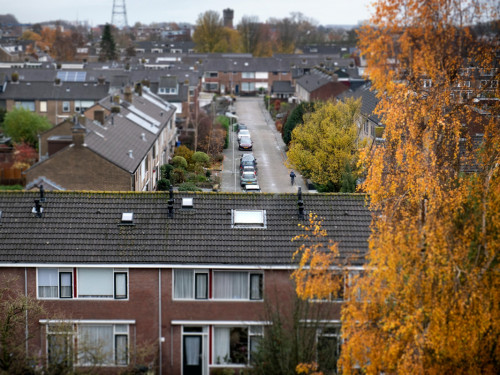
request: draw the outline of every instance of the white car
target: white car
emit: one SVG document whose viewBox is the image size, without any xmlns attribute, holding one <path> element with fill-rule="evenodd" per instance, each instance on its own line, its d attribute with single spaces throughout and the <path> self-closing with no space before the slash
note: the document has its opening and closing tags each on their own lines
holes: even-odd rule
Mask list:
<svg viewBox="0 0 500 375">
<path fill-rule="evenodd" d="M 239 141 L 242 137 L 249 137 L 250 139 L 250 133 L 248 129 L 243 129 L 239 131 L 237 135 Z"/>
</svg>

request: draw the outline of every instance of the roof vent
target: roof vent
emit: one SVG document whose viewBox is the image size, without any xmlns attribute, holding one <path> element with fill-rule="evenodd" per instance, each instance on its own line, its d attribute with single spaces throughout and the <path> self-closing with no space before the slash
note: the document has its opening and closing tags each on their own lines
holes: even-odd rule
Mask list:
<svg viewBox="0 0 500 375">
<path fill-rule="evenodd" d="M 182 198 L 182 208 L 186 209 L 190 209 L 194 208 L 194 198 L 191 198 L 186 197 Z"/>
<path fill-rule="evenodd" d="M 135 225 L 134 222 L 134 213 L 132 212 L 123 212 L 121 218 L 120 225 Z"/>
<path fill-rule="evenodd" d="M 128 150 L 128 154 L 129 158 L 133 159 L 134 158 L 133 155 L 133 150 Z"/>
<path fill-rule="evenodd" d="M 41 184 L 40 187 L 40 202 L 45 202 L 46 200 L 45 195 L 44 197 L 45 190 L 44 192 L 43 184 Z"/>
<path fill-rule="evenodd" d="M 34 200 L 35 205 L 36 206 L 32 208 L 32 213 L 36 215 L 35 216 L 40 218 L 42 217 L 43 209 L 41 206 L 39 198 Z"/>
<path fill-rule="evenodd" d="M 169 190 L 168 210 L 168 218 L 173 218 L 174 216 L 174 203 L 173 192 L 173 188 L 171 184 Z"/>
<path fill-rule="evenodd" d="M 298 187 L 298 203 L 297 201 L 298 209 L 298 216 L 299 220 L 304 220 L 305 217 L 304 204 L 302 197 L 302 194 L 301 187 Z"/>
<path fill-rule="evenodd" d="M 144 141 L 146 141 L 146 137 L 145 133 L 141 133 L 141 139 Z"/>
</svg>

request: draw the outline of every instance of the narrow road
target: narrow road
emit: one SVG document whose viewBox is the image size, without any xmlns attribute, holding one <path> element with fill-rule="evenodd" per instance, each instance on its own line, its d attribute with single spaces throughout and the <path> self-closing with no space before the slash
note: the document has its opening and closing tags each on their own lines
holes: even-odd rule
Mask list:
<svg viewBox="0 0 500 375">
<path fill-rule="evenodd" d="M 294 186 L 291 186 L 289 176 L 290 170 L 285 165 L 286 156 L 285 145 L 275 127 L 274 123 L 265 109 L 263 97 L 238 97 L 235 103 L 236 113 L 240 122 L 247 125 L 253 141 L 253 153 L 257 160 L 258 172 L 258 182 L 262 192 L 274 193 L 283 192 L 296 192 L 299 185 L 303 192 L 307 192 L 307 187 L 299 173 L 295 171 L 297 175 Z M 238 145 L 235 131 L 230 136 L 230 147 L 224 151 L 224 159 L 222 176 L 221 191 L 231 192 L 242 191 L 239 182 L 239 160 L 241 155 L 250 151 L 238 151 Z"/>
</svg>

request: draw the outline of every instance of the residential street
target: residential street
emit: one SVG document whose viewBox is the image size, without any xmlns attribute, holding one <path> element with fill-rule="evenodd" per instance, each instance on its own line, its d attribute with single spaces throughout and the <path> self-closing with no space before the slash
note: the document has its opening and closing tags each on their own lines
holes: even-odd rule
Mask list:
<svg viewBox="0 0 500 375">
<path fill-rule="evenodd" d="M 258 173 L 258 182 L 262 192 L 270 193 L 285 192 L 296 192 L 299 185 L 303 192 L 307 192 L 307 187 L 302 177 L 296 172 L 295 186 L 291 186 L 289 176 L 290 170 L 285 165 L 286 156 L 285 145 L 275 127 L 273 121 L 265 109 L 262 97 L 238 97 L 235 103 L 236 112 L 239 122 L 247 125 L 253 141 L 253 153 L 257 160 Z M 221 191 L 230 192 L 242 191 L 239 181 L 239 158 L 244 153 L 251 153 L 247 151 L 239 151 L 235 131 L 230 136 L 230 146 L 224 152 L 224 156 Z"/>
</svg>

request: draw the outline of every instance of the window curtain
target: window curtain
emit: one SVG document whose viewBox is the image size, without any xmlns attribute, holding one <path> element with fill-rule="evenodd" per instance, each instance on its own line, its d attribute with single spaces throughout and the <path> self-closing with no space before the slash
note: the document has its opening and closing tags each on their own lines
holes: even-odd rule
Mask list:
<svg viewBox="0 0 500 375">
<path fill-rule="evenodd" d="M 62 272 L 64 273 L 60 273 L 60 297 L 63 298 L 71 298 L 72 296 L 72 273 L 68 272 Z"/>
<path fill-rule="evenodd" d="M 198 366 L 200 363 L 200 342 L 202 338 L 198 337 L 184 336 L 185 346 L 185 352 L 186 364 L 192 366 Z"/>
<path fill-rule="evenodd" d="M 194 270 L 174 269 L 174 298 L 193 298 L 193 276 Z"/>
<path fill-rule="evenodd" d="M 114 283 L 113 276 L 113 269 L 103 269 L 81 268 L 78 271 L 78 296 L 82 298 L 113 298 L 114 292 L 113 287 Z"/>
<path fill-rule="evenodd" d="M 81 325 L 79 328 L 78 355 L 79 363 L 83 365 L 92 365 L 113 364 L 113 325 Z"/>
<path fill-rule="evenodd" d="M 126 274 L 124 273 L 115 273 L 115 298 L 127 298 L 127 286 L 126 288 L 127 281 Z"/>
<path fill-rule="evenodd" d="M 116 343 L 115 347 L 116 354 L 115 356 L 117 365 L 127 365 L 128 363 L 128 336 L 126 335 L 116 335 L 115 338 Z"/>
<path fill-rule="evenodd" d="M 208 274 L 204 273 L 197 273 L 196 276 L 196 299 L 207 299 L 208 297 L 208 287 L 207 282 L 208 278 Z"/>
<path fill-rule="evenodd" d="M 222 364 L 230 362 L 230 328 L 226 327 L 214 327 L 214 357 L 215 355 L 214 362 L 216 364 Z"/>
<path fill-rule="evenodd" d="M 262 299 L 261 292 L 261 283 L 262 275 L 258 274 L 252 274 L 250 277 L 250 298 L 255 300 Z"/>
<path fill-rule="evenodd" d="M 231 272 L 219 271 L 214 273 L 214 299 L 248 299 L 248 272 Z"/>
<path fill-rule="evenodd" d="M 58 298 L 58 269 L 52 268 L 44 268 L 42 269 L 38 269 L 38 279 L 39 293 L 39 297 L 44 298 Z"/>
</svg>

